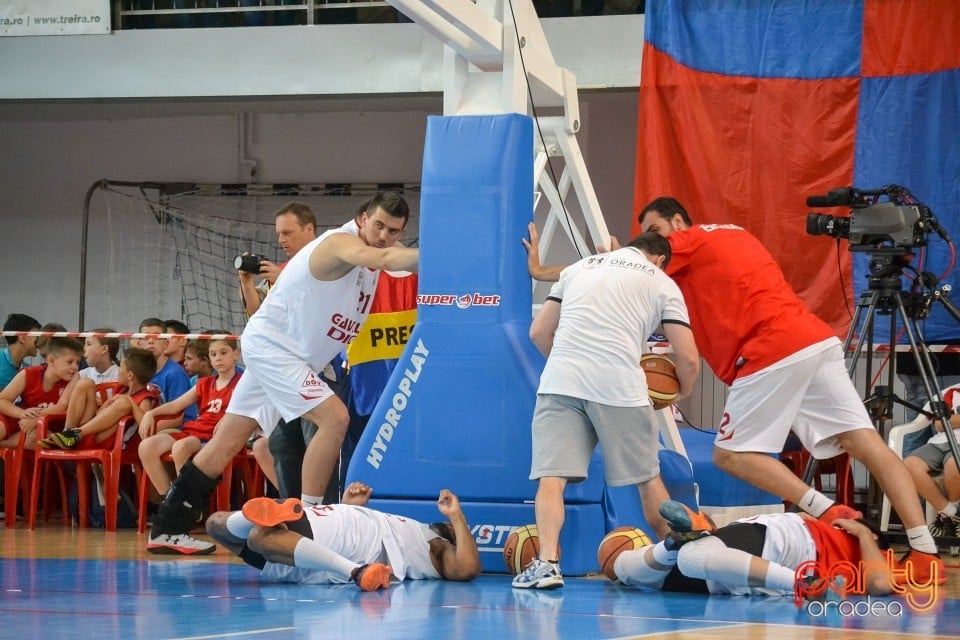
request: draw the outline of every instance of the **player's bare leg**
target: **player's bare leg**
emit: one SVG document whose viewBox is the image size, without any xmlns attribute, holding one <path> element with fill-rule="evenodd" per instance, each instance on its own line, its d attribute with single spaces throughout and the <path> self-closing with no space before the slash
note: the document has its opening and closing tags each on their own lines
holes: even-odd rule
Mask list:
<svg viewBox="0 0 960 640">
<path fill-rule="evenodd" d="M 782 498 L 794 504 L 798 504 L 810 488 L 803 480 L 795 475 L 782 463 L 766 454 L 750 452 L 735 452 L 715 446 L 713 450 L 713 462 L 722 470 L 752 485 Z"/>
<path fill-rule="evenodd" d="M 540 559 L 553 562 L 557 561 L 559 557 L 559 537 L 565 518 L 563 495 L 567 482 L 565 478 L 551 477 L 544 477 L 539 479 L 539 485 L 535 500 L 535 510 L 540 546 Z"/>
<path fill-rule="evenodd" d="M 69 400 L 64 424 L 65 428 L 74 428 L 87 423 L 94 417 L 98 407 L 96 385 L 92 380 L 86 379 L 78 380 Z"/>
<path fill-rule="evenodd" d="M 331 396 L 302 416 L 317 425 L 317 432 L 308 445 L 304 456 L 302 470 L 302 489 L 304 496 L 322 497 L 325 493 L 330 479 L 339 459 L 340 451 L 349 421 L 349 414 L 345 405 L 337 396 Z"/>
</svg>

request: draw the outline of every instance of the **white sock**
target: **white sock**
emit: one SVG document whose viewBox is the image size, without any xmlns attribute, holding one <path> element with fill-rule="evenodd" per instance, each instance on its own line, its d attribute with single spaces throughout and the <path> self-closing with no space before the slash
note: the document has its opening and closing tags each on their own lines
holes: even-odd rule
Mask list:
<svg viewBox="0 0 960 640">
<path fill-rule="evenodd" d="M 813 488 L 810 488 L 803 496 L 798 506 L 806 512 L 813 516 L 818 518 L 836 503 L 835 502 Z"/>
<path fill-rule="evenodd" d="M 673 568 L 673 564 L 660 568 L 649 565 L 646 560 L 646 553 L 650 547 L 645 547 L 638 550 L 625 551 L 618 556 L 614 562 L 614 572 L 621 582 L 627 585 L 638 585 L 656 589 L 660 589 L 666 577 Z"/>
<path fill-rule="evenodd" d="M 669 550 L 667 549 L 664 541 L 659 541 L 653 548 L 653 556 L 658 564 L 673 567 L 677 562 L 677 556 L 679 552 L 679 549 Z"/>
<path fill-rule="evenodd" d="M 794 569 L 790 569 L 770 561 L 764 583 L 765 588 L 780 590 L 791 593 L 794 589 L 796 578 L 796 573 Z"/>
<path fill-rule="evenodd" d="M 323 497 L 314 496 L 302 493 L 300 498 L 301 502 L 305 508 L 313 506 L 318 506 L 323 504 Z"/>
<path fill-rule="evenodd" d="M 299 568 L 306 569 L 333 571 L 341 574 L 345 579 L 349 579 L 352 571 L 359 566 L 311 539 L 301 538 L 297 543 L 294 550 L 294 565 Z"/>
<path fill-rule="evenodd" d="M 255 525 L 246 518 L 241 511 L 237 511 L 230 514 L 226 521 L 226 528 L 231 534 L 240 539 L 246 540 Z"/>
<path fill-rule="evenodd" d="M 921 525 L 906 530 L 909 545 L 911 548 L 924 553 L 937 554 L 937 549 L 936 544 L 927 526 Z"/>
<path fill-rule="evenodd" d="M 955 517 L 957 514 L 957 503 L 948 501 L 947 506 L 938 512 L 948 517 Z"/>
</svg>

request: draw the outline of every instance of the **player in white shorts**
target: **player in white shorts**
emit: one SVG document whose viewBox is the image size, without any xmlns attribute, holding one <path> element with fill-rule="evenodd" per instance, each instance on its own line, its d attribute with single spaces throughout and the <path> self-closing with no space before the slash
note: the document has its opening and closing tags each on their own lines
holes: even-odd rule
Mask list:
<svg viewBox="0 0 960 640">
<path fill-rule="evenodd" d="M 246 370 L 212 439 L 181 471 L 155 517 L 147 549 L 155 552 L 198 553 L 197 544 L 209 547 L 211 543 L 191 541 L 184 536 L 197 521 L 197 513 L 215 489 L 220 474 L 259 426 L 268 436 L 281 417 L 288 421 L 301 417 L 317 425 L 317 433 L 308 446 L 303 461 L 303 500 L 309 504 L 320 504 L 338 457 L 349 417 L 346 407 L 323 381 L 320 372 L 356 335 L 369 312 L 380 269 L 417 271 L 418 250 L 395 246 L 409 219 L 409 209 L 402 196 L 388 191 L 372 198 L 358 226 L 354 220 L 313 240 L 291 258 L 257 312 L 251 317 L 240 339 Z"/>
<path fill-rule="evenodd" d="M 247 502 L 240 512 L 217 512 L 207 520 L 207 532 L 252 567 L 260 569 L 264 580 L 311 584 L 346 583 L 353 582 L 366 592 L 387 587 L 391 579 L 442 579 L 465 582 L 474 579 L 481 571 L 479 552 L 456 495 L 446 489 L 440 492 L 436 507 L 450 522 L 427 525 L 412 519 L 365 508 L 371 493 L 366 485 L 354 482 L 344 492 L 344 503 L 303 508 L 297 499 L 281 501 L 262 498 Z"/>
<path fill-rule="evenodd" d="M 829 524 L 806 514 L 783 513 L 759 515 L 741 519 L 720 528 L 698 529 L 690 524 L 698 517 L 680 503 L 669 501 L 661 505 L 661 511 L 678 531 L 666 539 L 639 549 L 621 552 L 615 557 L 613 567 L 617 579 L 624 584 L 668 591 L 717 594 L 782 596 L 790 594 L 816 596 L 829 587 L 833 572 L 845 562 L 854 571 L 863 570 L 862 580 L 852 578 L 844 586 L 844 593 L 877 595 L 887 595 L 893 591 L 887 542 L 876 528 L 863 520 L 838 519 Z"/>
<path fill-rule="evenodd" d="M 687 213 L 676 199 L 665 197 L 650 202 L 637 216 L 642 229 L 666 236 L 673 254 L 666 271 L 677 283 L 687 302 L 691 325 L 703 358 L 730 390 L 715 443 L 714 462 L 721 469 L 799 506 L 803 511 L 827 521 L 860 517 L 860 513 L 845 505 L 839 505 L 806 484 L 770 454 L 781 452 L 791 428 L 817 460 L 845 452 L 865 465 L 891 501 L 906 529 L 910 552 L 899 560 L 902 567 L 910 563 L 921 581 L 934 574 L 945 582 L 942 564 L 906 467 L 873 428 L 862 402 L 844 368 L 844 354 L 832 328 L 808 310 L 786 280 L 778 264 L 758 239 L 739 226 L 726 224 L 693 225 Z"/>
</svg>

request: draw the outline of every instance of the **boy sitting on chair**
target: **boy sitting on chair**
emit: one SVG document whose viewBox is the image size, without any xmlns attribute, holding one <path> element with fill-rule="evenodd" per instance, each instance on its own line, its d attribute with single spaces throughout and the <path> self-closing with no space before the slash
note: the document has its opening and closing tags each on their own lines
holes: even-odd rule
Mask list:
<svg viewBox="0 0 960 640">
<path fill-rule="evenodd" d="M 958 512 L 958 501 L 960 501 L 960 471 L 950 449 L 947 439 L 947 434 L 943 432 L 941 423 L 935 420 L 933 425 L 936 432 L 927 442 L 911 452 L 904 460 L 919 495 L 937 511 L 936 520 L 928 526 L 931 533 L 935 538 L 948 537 L 960 537 L 960 518 Z M 944 389 L 943 396 L 944 402 L 951 408 L 950 423 L 956 437 L 960 438 L 960 384 Z M 942 491 L 932 477 L 943 473 L 944 491 Z"/>
<path fill-rule="evenodd" d="M 28 435 L 24 447 L 31 449 L 35 447 L 37 419 L 42 415 L 62 412 L 76 384 L 75 380 L 81 355 L 83 350 L 78 340 L 66 338 L 50 338 L 47 345 L 48 352 L 44 364 L 29 367 L 18 372 L 0 394 L 0 447 L 17 447 L 20 431 Z"/>
<path fill-rule="evenodd" d="M 131 415 L 138 424 L 145 412 L 153 408 L 159 401 L 159 393 L 155 386 L 149 383 L 156 371 L 156 359 L 148 349 L 130 348 L 125 351 L 118 373 L 118 386 L 114 394 L 97 409 L 96 389 L 88 389 L 72 398 L 67 408 L 67 419 L 63 431 L 51 434 L 39 443 L 42 448 L 77 449 L 93 449 L 104 448 L 103 442 L 113 436 L 120 420 Z"/>
</svg>

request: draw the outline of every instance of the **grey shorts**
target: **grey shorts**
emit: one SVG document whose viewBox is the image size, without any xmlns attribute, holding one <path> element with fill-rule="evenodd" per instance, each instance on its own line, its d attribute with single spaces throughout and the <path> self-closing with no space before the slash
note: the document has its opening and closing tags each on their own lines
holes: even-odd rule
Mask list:
<svg viewBox="0 0 960 640">
<path fill-rule="evenodd" d="M 924 461 L 929 468 L 930 475 L 935 476 L 939 475 L 943 473 L 946 460 L 952 455 L 948 443 L 936 444 L 927 443 L 919 447 L 909 454 L 909 456 L 917 457 Z"/>
<path fill-rule="evenodd" d="M 621 486 L 645 482 L 659 475 L 658 447 L 658 428 L 654 412 L 650 406 L 638 407 L 617 407 L 562 395 L 538 394 L 532 422 L 532 438 L 533 452 L 530 479 L 534 480 L 544 477 L 562 477 L 573 483 L 583 481 L 586 477 L 592 453 L 599 440 L 603 456 L 607 485 Z"/>
</svg>

